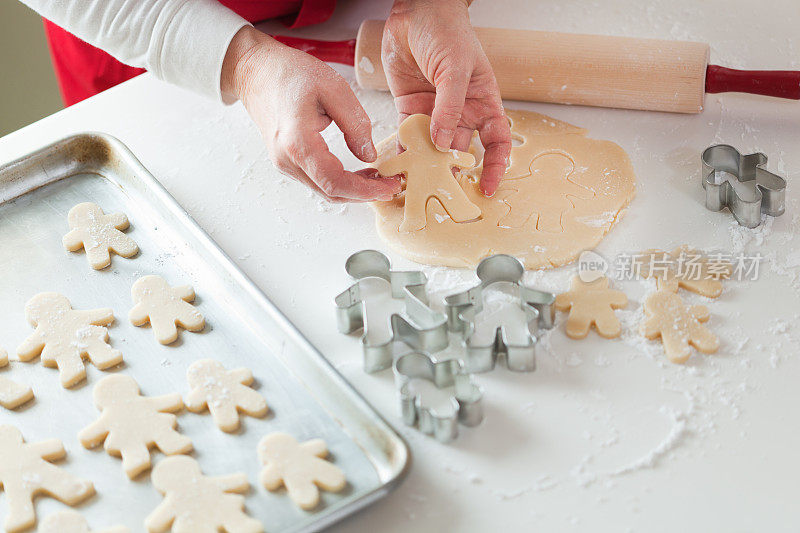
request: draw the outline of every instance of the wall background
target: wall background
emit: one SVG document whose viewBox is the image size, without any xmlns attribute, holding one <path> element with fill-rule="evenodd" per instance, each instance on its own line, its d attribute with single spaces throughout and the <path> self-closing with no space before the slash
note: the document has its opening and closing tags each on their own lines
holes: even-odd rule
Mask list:
<svg viewBox="0 0 800 533">
<path fill-rule="evenodd" d="M 0 137 L 59 110 L 63 107 L 50 59 L 41 19 L 35 12 L 16 0 L 1 0 L 0 5 Z"/>
</svg>

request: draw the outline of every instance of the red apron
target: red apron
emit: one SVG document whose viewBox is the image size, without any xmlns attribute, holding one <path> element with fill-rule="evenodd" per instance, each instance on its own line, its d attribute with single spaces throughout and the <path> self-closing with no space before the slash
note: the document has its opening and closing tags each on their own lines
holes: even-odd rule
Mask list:
<svg viewBox="0 0 800 533">
<path fill-rule="evenodd" d="M 69 106 L 140 74 L 145 70 L 123 64 L 101 50 L 81 40 L 48 20 L 44 20 L 45 30 L 49 44 L 51 56 L 64 103 Z M 323 22 L 331 16 L 337 0 L 221 0 L 219 1 L 252 23 L 278 18 L 291 29 Z"/>
</svg>

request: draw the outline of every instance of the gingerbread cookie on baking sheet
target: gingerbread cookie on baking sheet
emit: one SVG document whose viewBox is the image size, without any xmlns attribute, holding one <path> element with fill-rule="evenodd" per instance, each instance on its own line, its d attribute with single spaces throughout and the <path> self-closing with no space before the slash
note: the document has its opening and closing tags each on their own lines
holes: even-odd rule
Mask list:
<svg viewBox="0 0 800 533">
<path fill-rule="evenodd" d="M 89 263 L 93 269 L 99 270 L 111 265 L 111 252 L 126 258 L 134 257 L 140 249 L 134 240 L 121 232 L 130 226 L 127 217 L 122 213 L 105 214 L 97 204 L 86 202 L 75 206 L 68 212 L 68 220 L 71 230 L 62 238 L 62 243 L 67 250 L 74 252 L 84 248 Z"/>
<path fill-rule="evenodd" d="M 163 459 L 154 467 L 151 478 L 153 485 L 164 497 L 163 502 L 146 518 L 145 525 L 149 533 L 162 533 L 170 530 L 174 533 L 214 533 L 221 531 L 232 533 L 261 533 L 264 529 L 260 522 L 246 514 L 244 497 L 240 494 L 249 491 L 249 483 L 245 474 L 236 474 L 221 476 L 205 476 L 196 461 L 189 456 L 176 456 Z"/>
<path fill-rule="evenodd" d="M 318 505 L 320 498 L 320 489 L 335 492 L 341 491 L 347 484 L 345 474 L 341 469 L 324 459 L 329 454 L 325 442 L 320 439 L 314 439 L 300 443 L 291 435 L 284 433 L 274 433 L 264 436 L 258 446 L 258 454 L 263 466 L 260 476 L 261 483 L 268 490 L 273 491 L 285 485 L 291 499 L 302 509 L 311 510 Z"/>
<path fill-rule="evenodd" d="M 33 443 L 25 443 L 21 432 L 15 427 L 10 425 L 0 425 L 0 489 L 5 493 L 7 510 L 5 516 L 4 527 L 7 532 L 19 532 L 31 527 L 36 523 L 36 516 L 33 500 L 37 495 L 42 494 L 52 497 L 68 505 L 77 505 L 94 494 L 94 485 L 90 482 L 79 478 L 51 463 L 66 457 L 66 452 L 61 441 L 56 438 Z"/>
<path fill-rule="evenodd" d="M 85 379 L 86 372 L 83 360 L 87 359 L 99 369 L 104 370 L 120 364 L 123 360 L 122 353 L 110 347 L 107 326 L 114 321 L 113 311 L 109 308 L 86 310 L 73 310 L 69 300 L 63 295 L 52 292 L 44 292 L 36 295 L 27 302 L 25 309 L 26 319 L 36 330 L 17 348 L 17 356 L 22 361 L 29 361 L 40 355 L 43 366 L 58 368 L 62 386 L 66 388 L 73 387 Z"/>
<path fill-rule="evenodd" d="M 108 454 L 122 458 L 123 469 L 131 480 L 151 466 L 150 448 L 156 447 L 166 455 L 184 454 L 191 452 L 193 448 L 191 440 L 177 431 L 177 419 L 173 413 L 183 408 L 183 403 L 179 394 L 172 394 L 154 397 L 141 396 L 139 387 L 135 380 L 129 376 L 119 374 L 103 378 L 94 388 L 93 395 L 95 404 L 102 413 L 97 420 L 79 432 L 78 438 L 85 448 L 93 448 L 104 442 L 104 448 Z"/>
</svg>

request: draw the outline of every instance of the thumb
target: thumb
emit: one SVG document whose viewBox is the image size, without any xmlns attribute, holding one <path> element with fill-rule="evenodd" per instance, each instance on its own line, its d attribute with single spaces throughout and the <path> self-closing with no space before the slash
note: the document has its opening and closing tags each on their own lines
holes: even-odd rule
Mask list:
<svg viewBox="0 0 800 533">
<path fill-rule="evenodd" d="M 446 151 L 450 149 L 463 109 L 470 76 L 465 70 L 449 68 L 434 82 L 436 92 L 431 121 L 431 139 L 439 150 Z"/>
</svg>

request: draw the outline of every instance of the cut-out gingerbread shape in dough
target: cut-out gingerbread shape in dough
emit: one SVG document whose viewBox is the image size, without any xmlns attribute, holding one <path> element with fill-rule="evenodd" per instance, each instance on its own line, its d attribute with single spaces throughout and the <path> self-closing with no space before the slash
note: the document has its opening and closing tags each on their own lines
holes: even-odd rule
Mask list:
<svg viewBox="0 0 800 533">
<path fill-rule="evenodd" d="M 20 431 L 12 425 L 0 425 L 0 485 L 6 496 L 7 511 L 4 523 L 7 532 L 18 532 L 33 526 L 36 521 L 36 517 L 33 500 L 36 495 L 45 494 L 68 505 L 74 506 L 95 494 L 92 483 L 72 475 L 51 463 L 67 456 L 61 440 L 51 439 L 34 443 L 26 443 Z"/>
<path fill-rule="evenodd" d="M 262 524 L 245 513 L 245 498 L 240 494 L 249 491 L 249 483 L 245 474 L 237 474 L 222 476 L 204 476 L 196 460 L 186 456 L 177 456 L 161 460 L 154 468 L 151 477 L 154 486 L 164 497 L 164 501 L 146 518 L 145 525 L 149 533 L 163 533 L 171 529 L 172 533 L 216 533 L 223 531 L 230 533 L 260 533 L 264 530 Z"/>
<path fill-rule="evenodd" d="M 714 298 L 718 297 L 722 293 L 723 287 L 722 280 L 730 278 L 732 266 L 728 261 L 712 258 L 683 244 L 670 253 L 659 250 L 652 249 L 636 255 L 634 259 L 634 266 L 643 277 L 656 279 L 657 287 L 676 292 L 682 288 L 703 296 Z"/>
<path fill-rule="evenodd" d="M 488 199 L 479 188 L 481 165 L 456 175 L 460 187 L 481 212 L 481 218 L 467 224 L 455 223 L 438 201 L 428 202 L 425 213 L 426 225 L 420 231 L 404 232 L 399 231 L 404 215 L 404 199 L 399 197 L 387 202 L 373 202 L 378 233 L 390 248 L 406 258 L 425 264 L 474 268 L 483 258 L 496 253 L 510 254 L 520 259 L 528 269 L 552 268 L 572 262 L 585 250 L 594 248 L 619 220 L 635 194 L 635 174 L 629 158 L 621 147 L 612 142 L 588 138 L 585 130 L 543 115 L 527 111 L 507 110 L 514 138 L 523 140 L 522 144 L 512 147 L 509 165 L 497 194 Z M 574 164 L 568 180 L 586 191 L 568 196 L 559 194 L 556 205 L 539 204 L 534 219 L 546 221 L 541 227 L 554 229 L 560 218 L 561 231 L 544 231 L 528 220 L 535 210 L 529 203 L 551 194 L 547 187 L 547 180 L 559 179 L 564 183 L 565 167 L 552 154 L 567 155 Z M 396 137 L 392 136 L 378 144 L 377 167 L 396 156 Z M 554 169 L 553 175 L 531 180 L 531 171 L 543 162 Z"/>
<path fill-rule="evenodd" d="M 590 200 L 594 195 L 593 191 L 575 182 L 571 178 L 575 169 L 575 164 L 568 154 L 554 152 L 537 155 L 531 163 L 531 172 L 525 179 L 538 181 L 537 188 L 539 194 L 522 194 L 514 188 L 513 182 L 502 185 L 496 196 L 509 206 L 509 213 L 498 221 L 500 227 L 522 228 L 530 221 L 536 230 L 554 233 L 563 232 L 562 219 L 566 211 L 576 207 L 572 199 Z"/>
<path fill-rule="evenodd" d="M 284 433 L 272 433 L 262 438 L 258 446 L 259 458 L 264 466 L 260 475 L 261 484 L 268 490 L 273 491 L 285 485 L 291 499 L 302 509 L 310 510 L 317 506 L 320 498 L 319 489 L 335 492 L 342 490 L 346 485 L 346 479 L 342 470 L 324 459 L 328 454 L 324 440 L 314 439 L 299 444 L 292 435 Z"/>
<path fill-rule="evenodd" d="M 239 368 L 228 371 L 217 361 L 210 359 L 202 359 L 193 363 L 187 370 L 187 379 L 191 389 L 185 403 L 188 410 L 197 413 L 203 412 L 207 407 L 219 429 L 228 432 L 236 432 L 240 425 L 239 412 L 255 417 L 264 417 L 268 411 L 266 400 L 249 386 L 254 380 L 252 372 L 246 368 Z"/>
<path fill-rule="evenodd" d="M 107 528 L 100 530 L 90 530 L 88 523 L 84 517 L 78 512 L 70 510 L 65 510 L 50 515 L 42 521 L 37 531 L 39 533 L 130 533 L 130 529 L 123 526 L 118 526 Z"/>
<path fill-rule="evenodd" d="M 136 326 L 141 326 L 149 322 L 158 342 L 165 345 L 174 342 L 178 336 L 177 325 L 189 331 L 196 332 L 203 330 L 205 326 L 204 316 L 190 303 L 195 300 L 195 293 L 192 287 L 188 285 L 174 287 L 170 287 L 164 279 L 156 275 L 148 275 L 137 280 L 132 287 L 132 297 L 135 305 L 129 314 L 130 321 Z"/>
<path fill-rule="evenodd" d="M 4 376 L 0 376 L 0 404 L 7 409 L 14 409 L 26 403 L 35 397 L 30 386 L 20 384 L 11 380 Z M 8 353 L 0 346 L 0 368 L 7 366 L 9 364 Z"/>
<path fill-rule="evenodd" d="M 62 239 L 63 246 L 69 251 L 77 251 L 84 248 L 90 266 L 96 270 L 103 269 L 111 264 L 110 251 L 127 258 L 135 256 L 140 251 L 135 241 L 120 231 L 129 228 L 129 221 L 123 213 L 105 214 L 97 204 L 86 202 L 75 206 L 68 212 L 68 221 L 71 229 Z"/>
<path fill-rule="evenodd" d="M 705 306 L 699 305 L 687 306 L 677 293 L 661 288 L 648 296 L 644 303 L 645 319 L 642 325 L 642 333 L 646 338 L 651 339 L 661 338 L 668 359 L 674 363 L 684 363 L 691 354 L 690 344 L 701 352 L 709 354 L 716 352 L 719 346 L 719 339 L 702 324 L 709 319 L 709 311 Z"/>
<path fill-rule="evenodd" d="M 430 117 L 423 114 L 415 114 L 406 118 L 399 127 L 397 137 L 405 151 L 379 163 L 376 168 L 381 175 L 390 176 L 403 174 L 406 178 L 406 186 L 404 196 L 404 216 L 398 231 L 405 232 L 418 231 L 426 226 L 426 208 L 431 198 L 436 198 L 452 220 L 458 223 L 472 221 L 481 217 L 481 209 L 470 201 L 453 174 L 452 168 L 466 169 L 475 165 L 475 159 L 473 155 L 455 150 L 443 152 L 436 148 L 430 137 Z"/>
<path fill-rule="evenodd" d="M 25 310 L 27 320 L 36 330 L 18 347 L 17 356 L 22 361 L 29 361 L 40 355 L 43 366 L 59 368 L 61 385 L 66 388 L 72 387 L 85 379 L 86 371 L 83 360 L 87 359 L 97 368 L 103 370 L 116 366 L 123 361 L 122 353 L 108 346 L 108 331 L 106 327 L 114 321 L 113 311 L 109 308 L 89 310 L 73 310 L 68 299 L 59 293 L 47 292 L 36 295 L 27 302 Z"/>
<path fill-rule="evenodd" d="M 172 413 L 182 409 L 184 405 L 179 394 L 172 394 L 155 397 L 143 397 L 135 380 L 127 375 L 113 375 L 102 379 L 94 388 L 93 395 L 95 405 L 103 413 L 97 420 L 82 430 L 78 436 L 81 443 L 85 448 L 94 448 L 104 441 L 104 449 L 108 454 L 122 458 L 123 471 L 132 479 L 151 467 L 150 448 L 156 447 L 166 455 L 187 454 L 194 448 L 190 439 L 176 431 L 177 423 L 176 416 Z"/>
<path fill-rule="evenodd" d="M 582 339 L 586 337 L 593 324 L 600 335 L 607 338 L 615 338 L 621 334 L 621 324 L 614 311 L 627 305 L 628 298 L 623 292 L 609 288 L 609 279 L 604 276 L 590 282 L 584 282 L 577 276 L 572 279 L 570 290 L 555 297 L 555 307 L 561 311 L 569 312 L 566 327 L 566 334 L 572 339 Z"/>
</svg>

